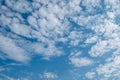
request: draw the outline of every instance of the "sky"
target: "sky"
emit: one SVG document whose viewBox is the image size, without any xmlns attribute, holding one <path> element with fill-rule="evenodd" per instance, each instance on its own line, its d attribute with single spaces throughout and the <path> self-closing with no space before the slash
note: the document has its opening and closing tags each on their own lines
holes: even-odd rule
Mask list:
<svg viewBox="0 0 120 80">
<path fill-rule="evenodd" d="M 120 80 L 120 22 L 120 0 L 0 0 L 0 80 Z"/>
</svg>

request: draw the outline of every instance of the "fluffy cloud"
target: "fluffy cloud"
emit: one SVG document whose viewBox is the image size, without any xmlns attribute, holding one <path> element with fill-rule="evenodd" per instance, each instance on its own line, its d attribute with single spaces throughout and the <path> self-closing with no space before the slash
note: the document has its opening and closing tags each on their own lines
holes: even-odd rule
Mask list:
<svg viewBox="0 0 120 80">
<path fill-rule="evenodd" d="M 86 57 L 83 57 L 79 56 L 83 53 L 81 52 L 74 52 L 76 53 L 72 53 L 69 59 L 71 63 L 72 64 L 76 67 L 80 67 L 87 66 L 93 64 L 93 61 L 90 59 Z"/>
<path fill-rule="evenodd" d="M 12 1 L 6 0 L 7 1 L 2 1 L 7 5 L 2 5 L 0 9 L 1 13 L 0 18 L 0 23 L 1 27 L 0 28 L 2 35 L 5 33 L 9 34 L 8 35 L 4 35 L 5 38 L 10 37 L 8 38 L 12 38 L 13 42 L 9 44 L 14 45 L 19 45 L 19 47 L 15 46 L 14 47 L 20 48 L 21 54 L 19 54 L 20 56 L 23 54 L 28 56 L 32 53 L 36 53 L 41 55 L 45 58 L 43 59 L 48 59 L 51 57 L 55 56 L 59 56 L 63 54 L 64 52 L 65 51 L 60 48 L 56 47 L 57 42 L 63 42 L 63 43 L 67 42 L 69 43 L 68 46 L 79 46 L 79 45 L 83 40 L 85 35 L 83 35 L 83 31 L 81 30 L 77 31 L 77 29 L 73 27 L 76 26 L 84 26 L 89 23 L 91 19 L 93 20 L 97 18 L 99 16 L 89 16 L 87 17 L 83 14 L 87 12 L 83 10 L 82 12 L 82 6 L 85 6 L 88 12 L 89 12 L 87 8 L 89 7 L 89 1 L 85 2 L 80 0 L 70 1 L 55 1 L 55 2 L 47 0 L 45 1 L 41 1 L 35 0 L 32 2 L 21 0 L 16 1 Z M 95 6 L 100 7 L 99 4 L 101 2 L 97 1 L 94 1 L 94 0 L 90 3 Z M 11 51 L 17 54 L 18 54 L 13 48 Z M 10 56 L 8 52 L 7 53 L 8 58 L 12 59 Z M 8 44 L 2 44 L 2 45 L 6 46 Z M 91 11 L 93 9 L 92 5 L 91 7 Z M 28 59 L 25 60 L 23 55 L 23 60 L 28 61 L 26 60 Z M 4 49 L 3 53 L 6 53 Z M 71 26 L 71 22 L 73 23 Z M 8 51 L 10 50 L 5 49 Z M 34 54 L 32 54 L 32 55 L 36 55 Z M 13 60 L 17 60 L 15 59 L 13 59 Z M 86 22 L 81 22 L 84 21 Z"/>
<path fill-rule="evenodd" d="M 99 67 L 97 69 L 98 75 L 103 75 L 103 78 L 110 79 L 108 78 L 118 79 L 116 78 L 120 79 L 119 74 L 120 76 L 120 70 L 119 72 L 120 67 L 119 69 L 120 63 L 120 55 L 119 57 L 118 55 L 113 57 L 110 59 L 111 60 L 106 63 L 107 64 L 99 65 Z"/>
<path fill-rule="evenodd" d="M 32 2 L 21 0 L 16 1 L 12 1 L 6 0 L 7 1 L 3 1 L 6 5 L 3 4 L 0 9 L 1 13 L 0 18 L 0 22 L 1 28 L 0 26 L 1 35 L 5 38 L 11 39 L 11 41 L 9 41 L 5 44 L 0 44 L 7 50 L 2 50 L 3 54 L 1 55 L 5 55 L 4 54 L 10 59 L 16 60 L 21 62 L 28 61 L 28 59 L 31 59 L 30 55 L 37 55 L 34 53 L 36 53 L 43 56 L 44 59 L 48 59 L 54 56 L 59 56 L 63 54 L 64 53 L 64 49 L 63 51 L 62 47 L 57 47 L 56 45 L 58 42 L 69 43 L 68 46 L 79 46 L 79 43 L 82 42 L 84 36 L 83 35 L 82 31 L 77 31 L 76 25 L 82 24 L 80 25 L 84 26 L 87 22 L 88 23 L 91 17 L 91 15 L 89 18 L 84 16 L 84 14 L 82 14 L 79 16 L 76 15 L 79 14 L 82 9 L 81 8 L 79 5 L 80 1 L 79 0 L 71 1 L 55 1 L 55 2 L 47 0 L 45 1 L 41 1 L 35 0 Z M 7 45 L 8 44 L 10 44 L 10 46 L 13 46 L 17 48 L 9 49 L 5 47 L 7 46 Z M 80 23 L 77 21 L 83 20 L 83 19 L 87 21 L 85 23 L 81 22 Z M 10 54 L 20 55 L 18 56 L 16 58 Z M 78 23 L 75 25 L 71 24 L 71 22 L 76 23 Z M 16 49 L 19 49 L 19 52 L 14 52 L 18 50 Z M 2 38 L 0 39 L 4 41 Z M 76 18 L 79 17 L 79 19 Z M 74 14 L 73 12 L 74 9 Z M 21 61 L 20 59 L 21 57 Z"/>
<path fill-rule="evenodd" d="M 30 55 L 34 55 L 30 53 L 36 53 L 41 55 L 45 58 L 43 59 L 48 59 L 53 56 L 59 56 L 64 53 L 56 47 L 55 44 L 56 44 L 58 40 L 64 36 L 65 29 L 67 29 L 66 24 L 67 26 L 66 22 L 65 24 L 62 23 L 64 19 L 65 13 L 63 12 L 62 14 L 60 13 L 62 9 L 61 8 L 58 4 L 55 4 L 51 2 L 47 1 L 48 4 L 45 3 L 45 1 L 34 1 L 31 3 L 30 3 L 27 1 L 21 0 L 23 1 L 17 0 L 19 1 L 13 1 L 5 0 L 7 1 L 2 1 L 7 5 L 2 5 L 0 9 L 1 13 L 0 18 L 0 26 L 1 36 L 0 41 L 4 42 L 0 44 L 0 46 L 4 46 L 2 47 L 0 47 L 2 52 L 4 52 L 0 55 L 6 55 L 6 59 L 7 58 L 22 62 L 27 61 L 31 58 Z M 7 33 L 9 35 L 3 35 Z M 44 6 L 40 5 L 43 4 Z M 37 3 L 38 2 L 40 3 Z M 46 6 L 47 5 L 49 6 Z M 53 10 L 54 9 L 56 10 Z M 32 43 L 33 42 L 35 43 Z"/>
<path fill-rule="evenodd" d="M 92 60 L 88 59 L 90 58 L 83 57 L 81 58 L 70 58 L 71 63 L 76 67 L 81 67 L 91 65 L 93 63 Z"/>
<path fill-rule="evenodd" d="M 120 40 L 119 35 L 120 35 L 119 31 L 120 31 L 119 27 L 120 27 L 119 25 L 115 23 L 115 19 L 116 13 L 117 15 L 119 11 L 118 10 L 118 6 L 120 5 L 114 5 L 120 3 L 118 0 L 116 0 L 112 2 L 110 1 L 112 0 L 105 0 L 105 4 L 108 4 L 106 5 L 107 9 L 109 6 L 109 9 L 107 13 L 107 18 L 104 18 L 104 23 L 99 24 L 101 25 L 92 26 L 92 30 L 96 32 L 95 33 L 96 38 L 94 37 L 93 39 L 93 37 L 89 39 L 86 40 L 86 43 L 94 43 L 94 45 L 93 45 L 88 53 L 93 57 L 97 57 L 99 60 L 99 57 L 104 60 L 101 60 L 106 62 L 101 62 L 98 64 L 100 65 L 95 68 L 94 69 L 97 74 L 98 74 L 97 77 L 99 78 L 101 76 L 100 80 L 110 80 L 108 79 L 115 80 L 120 79 L 119 74 L 119 67 L 118 69 L 119 63 L 119 51 L 120 51 L 119 47 L 120 43 L 119 44 Z M 115 13 L 113 12 L 109 12 L 109 10 L 110 10 L 114 11 L 115 9 Z M 111 6 L 111 10 L 110 8 Z M 97 37 L 97 41 L 96 39 Z"/>
<path fill-rule="evenodd" d="M 74 53 L 72 53 L 72 49 L 68 51 L 71 53 L 69 59 L 71 63 L 72 64 L 76 67 L 79 67 L 91 65 L 94 61 L 92 60 L 96 59 L 100 60 L 102 58 L 101 62 L 97 63 L 97 65 L 94 69 L 98 74 L 98 76 L 104 75 L 105 78 L 115 77 L 119 75 L 119 56 L 120 48 L 119 50 L 120 40 L 119 18 L 120 12 L 120 1 L 118 0 L 85 0 L 87 1 L 81 0 L 61 0 L 57 0 L 53 1 L 49 0 L 33 0 L 32 2 L 21 0 L 14 1 L 12 0 L 2 0 L 4 4 L 0 3 L 0 54 L 1 52 L 0 57 L 2 59 L 10 59 L 21 62 L 25 62 L 29 61 L 32 57 L 34 55 L 39 55 L 43 56 L 44 59 L 49 59 L 52 57 L 60 56 L 64 54 L 64 46 L 56 46 L 56 44 L 60 42 L 64 44 L 70 49 L 74 48 L 80 51 L 81 49 L 85 50 L 86 53 L 82 52 Z M 93 78 L 94 73 L 89 72 L 85 75 L 89 78 Z M 53 77 L 52 73 L 47 72 L 49 73 L 44 74 L 44 77 L 48 77 L 49 79 L 51 75 Z M 85 54 L 94 59 L 90 60 L 87 56 L 83 57 L 82 58 L 81 54 Z M 109 54 L 108 57 L 104 55 Z"/>
</svg>

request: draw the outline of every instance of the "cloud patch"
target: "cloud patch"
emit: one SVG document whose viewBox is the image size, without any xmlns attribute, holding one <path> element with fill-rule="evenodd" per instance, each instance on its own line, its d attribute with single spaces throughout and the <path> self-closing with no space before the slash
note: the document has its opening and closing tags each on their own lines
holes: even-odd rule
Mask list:
<svg viewBox="0 0 120 80">
<path fill-rule="evenodd" d="M 50 72 L 44 72 L 43 75 L 40 75 L 40 78 L 45 79 L 57 79 L 58 77 L 58 75 L 54 73 Z"/>
</svg>

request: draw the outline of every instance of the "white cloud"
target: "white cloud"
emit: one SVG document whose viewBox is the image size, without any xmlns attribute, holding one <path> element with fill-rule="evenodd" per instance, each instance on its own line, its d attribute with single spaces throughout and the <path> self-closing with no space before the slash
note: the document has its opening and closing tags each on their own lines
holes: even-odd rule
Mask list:
<svg viewBox="0 0 120 80">
<path fill-rule="evenodd" d="M 102 65 L 99 65 L 99 66 L 96 71 L 97 71 L 99 75 L 105 75 L 102 77 L 106 78 L 110 78 L 111 77 L 116 78 L 114 77 L 118 78 L 116 77 L 120 78 L 119 76 L 120 74 L 119 68 L 120 70 L 119 65 L 120 67 L 120 56 L 118 55 L 114 56 L 113 56 L 110 61 L 109 61 L 106 63 Z"/>
<path fill-rule="evenodd" d="M 28 1 L 21 0 L 15 1 L 7 0 L 5 1 L 7 5 L 7 6 L 17 11 L 18 12 L 19 12 L 23 13 L 32 11 L 31 6 Z"/>
<path fill-rule="evenodd" d="M 92 43 L 96 43 L 98 40 L 99 39 L 98 36 L 90 36 L 90 37 L 86 39 L 85 43 L 88 44 Z"/>
<path fill-rule="evenodd" d="M 47 59 L 53 56 L 59 56 L 63 53 L 55 46 L 56 41 L 61 40 L 57 37 L 59 36 L 63 36 L 63 34 L 66 28 L 65 23 L 64 26 L 61 23 L 63 19 L 62 17 L 64 17 L 64 11 L 62 14 L 60 13 L 62 9 L 56 4 L 50 3 L 52 2 L 47 1 L 48 5 L 48 7 L 44 6 L 40 7 L 38 7 L 39 9 L 34 9 L 35 8 L 36 6 L 32 6 L 33 4 L 23 0 L 13 1 L 6 0 L 5 2 L 7 6 L 14 10 L 14 11 L 12 11 L 8 8 L 4 6 L 1 7 L 2 13 L 1 11 L 0 20 L 1 21 L 0 25 L 3 27 L 0 29 L 5 30 L 6 28 L 11 30 L 10 34 L 10 35 L 2 37 L 1 36 L 1 41 L 4 41 L 4 38 L 11 41 L 1 43 L 2 47 L 2 51 L 7 55 L 7 58 L 23 62 L 29 60 L 26 58 L 31 58 L 27 56 L 32 54 L 29 52 L 40 54 L 38 55 L 43 55 L 44 58 Z M 22 37 L 24 37 L 30 39 L 30 40 L 35 39 L 39 41 L 37 44 L 37 41 L 34 45 L 34 43 L 30 43 L 29 40 L 23 40 Z M 40 6 L 42 2 L 45 5 L 47 5 L 45 1 L 40 1 L 39 5 L 35 0 L 34 2 L 33 0 L 34 5 L 35 5 L 36 4 Z M 45 44 L 49 46 L 46 48 L 42 45 L 40 44 Z M 29 13 L 30 11 L 31 15 L 26 15 L 28 11 Z M 27 19 L 27 20 L 23 17 L 28 16 Z M 31 12 L 33 8 L 35 11 Z M 12 46 L 12 49 L 8 47 L 8 44 L 11 48 Z M 0 32 L 3 33 L 4 33 L 4 31 Z M 28 23 L 30 24 L 26 24 L 26 22 Z M 20 46 L 16 45 L 19 44 Z M 30 45 L 31 47 L 27 46 Z M 19 13 L 16 13 L 17 11 Z M 14 12 L 15 10 L 16 12 Z M 24 14 L 25 12 L 25 16 Z M 60 20 L 61 18 L 62 20 Z M 15 33 L 12 33 L 13 32 Z M 10 39 L 11 38 L 13 39 Z M 17 52 L 18 51 L 20 52 Z"/>
<path fill-rule="evenodd" d="M 73 10 L 77 13 L 79 13 L 81 10 L 80 5 L 79 7 L 80 0 L 70 1 L 69 2 L 63 1 L 51 1 L 45 0 L 47 1 L 41 1 L 37 0 L 32 2 L 32 3 L 23 0 L 13 1 L 6 0 L 5 2 L 8 7 L 7 8 L 4 4 L 1 8 L 0 22 L 2 32 L 0 33 L 4 33 L 5 30 L 8 29 L 10 30 L 9 35 L 6 36 L 6 35 L 3 37 L 8 38 L 6 37 L 12 38 L 11 41 L 4 44 L 1 44 L 5 46 L 8 44 L 9 44 L 17 48 L 12 49 L 14 50 L 9 50 L 9 48 L 5 48 L 7 49 L 2 52 L 8 51 L 7 54 L 9 59 L 13 58 L 12 54 L 11 56 L 9 52 L 10 51 L 15 51 L 13 52 L 17 55 L 21 55 L 19 57 L 24 53 L 24 57 L 27 55 L 31 55 L 31 51 L 32 53 L 36 53 L 43 56 L 43 58 L 48 59 L 51 57 L 55 56 L 59 56 L 63 54 L 65 52 L 58 48 L 54 45 L 58 42 L 56 41 L 60 41 L 64 42 L 69 41 L 70 38 L 71 40 L 69 44 L 69 45 L 74 46 L 78 46 L 79 42 L 81 41 L 83 36 L 81 32 L 75 31 L 70 32 L 69 30 L 70 28 L 69 19 L 68 21 L 67 17 L 74 16 Z M 18 52 L 14 52 L 19 48 L 21 52 L 20 53 L 22 54 L 18 54 Z M 34 43 L 30 43 L 35 40 L 34 39 L 39 42 Z M 64 37 L 65 34 L 67 34 L 70 33 L 68 36 L 69 37 Z M 48 46 L 46 49 L 43 44 L 48 45 Z M 13 59 L 18 61 L 19 58 L 16 59 L 15 58 Z M 17 44 L 21 45 L 18 48 Z M 43 6 L 41 5 L 42 3 L 43 5 Z M 31 42 L 29 41 L 32 40 Z M 32 54 L 35 55 L 37 54 Z"/>
<path fill-rule="evenodd" d="M 70 45 L 73 46 L 78 46 L 79 42 L 81 42 L 83 38 L 83 33 L 79 31 L 80 32 L 76 31 L 71 31 L 69 36 L 68 37 L 71 41 L 70 40 Z"/>
<path fill-rule="evenodd" d="M 95 10 L 95 7 L 97 7 L 101 8 L 100 1 L 101 0 L 90 0 L 92 1 L 87 0 L 86 1 L 82 1 L 82 4 L 85 8 L 86 6 L 87 11 L 93 13 L 92 10 L 93 11 L 95 12 L 94 13 L 98 11 L 94 11 Z"/>
<path fill-rule="evenodd" d="M 27 19 L 28 23 L 32 26 L 33 29 L 39 30 L 40 26 L 39 28 L 36 18 L 33 16 L 29 16 Z"/>
<path fill-rule="evenodd" d="M 26 36 L 26 37 L 30 37 L 31 29 L 30 30 L 29 26 L 23 24 L 17 23 L 13 23 L 10 27 L 11 30 L 15 33 L 19 35 Z"/>
<path fill-rule="evenodd" d="M 118 4 L 119 4 L 118 0 L 112 1 L 112 2 L 109 0 L 104 0 L 110 2 L 109 5 L 108 3 L 104 3 L 107 4 L 106 7 L 107 5 L 111 6 L 111 10 L 110 8 L 108 9 L 112 11 L 107 11 L 107 18 L 105 18 L 103 19 L 104 23 L 98 24 L 100 25 L 92 26 L 92 30 L 96 31 L 95 32 L 95 34 L 94 34 L 97 38 L 97 42 L 93 37 L 92 43 L 95 43 L 95 45 L 91 47 L 90 51 L 89 52 L 90 56 L 95 57 L 97 57 L 99 60 L 99 55 L 100 57 L 101 55 L 100 60 L 103 61 L 98 64 L 100 66 L 95 67 L 94 69 L 97 74 L 98 74 L 97 76 L 98 78 L 101 77 L 100 80 L 107 80 L 111 79 L 112 80 L 116 80 L 120 79 L 120 77 L 117 75 L 120 75 L 119 67 L 118 67 L 120 63 L 119 61 L 120 57 L 119 59 L 119 54 L 120 48 L 119 50 L 120 40 L 120 36 L 119 38 L 120 32 L 119 33 L 120 29 L 119 28 L 120 26 L 118 25 L 114 22 L 114 17 L 116 16 L 116 12 L 118 14 L 116 11 L 117 9 L 118 11 Z M 87 39 L 86 42 L 91 43 L 91 38 L 89 39 Z M 104 53 L 105 54 L 110 54 L 106 56 L 106 55 L 104 57 Z M 115 13 L 114 12 L 115 9 Z M 106 62 L 103 62 L 104 61 Z"/>
<path fill-rule="evenodd" d="M 107 20 L 106 22 L 106 19 L 104 24 L 101 25 L 103 26 L 98 27 L 97 25 L 95 29 L 94 27 L 94 29 L 96 33 L 96 35 L 100 35 L 96 37 L 98 37 L 98 41 L 96 42 L 97 41 L 93 41 L 97 43 L 93 46 L 92 46 L 90 51 L 89 52 L 90 55 L 94 57 L 101 56 L 106 53 L 111 51 L 115 49 L 118 49 L 120 43 L 118 42 L 120 41 L 119 36 L 120 33 L 118 32 L 120 31 L 119 26 L 114 23 L 110 20 Z M 102 34 L 99 34 L 100 33 Z"/>
<path fill-rule="evenodd" d="M 79 57 L 72 57 L 70 58 L 71 64 L 72 64 L 76 67 L 81 67 L 90 65 L 94 62 L 90 59 L 85 57 L 77 58 Z"/>
<path fill-rule="evenodd" d="M 60 56 L 64 53 L 63 52 L 56 48 L 52 43 L 48 43 L 46 47 L 43 47 L 45 46 L 41 44 L 37 44 L 33 45 L 34 49 L 34 53 L 35 52 L 38 54 L 42 54 L 43 58 L 46 59 L 50 59 L 50 57 L 56 56 Z"/>
<path fill-rule="evenodd" d="M 89 79 L 93 79 L 95 76 L 95 72 L 88 72 L 84 75 Z"/>
<path fill-rule="evenodd" d="M 89 53 L 90 55 L 94 57 L 101 56 L 105 53 L 109 51 L 111 49 L 107 48 L 110 47 L 108 45 L 108 41 L 100 41 L 100 42 L 96 44 L 96 45 L 92 47 Z"/>
<path fill-rule="evenodd" d="M 30 58 L 29 55 L 27 55 L 25 50 L 16 45 L 14 41 L 12 39 L 5 37 L 1 35 L 0 36 L 0 43 L 1 41 L 0 45 L 0 49 L 4 54 L 5 52 L 5 56 L 10 59 L 11 59 L 22 62 L 25 63 L 23 62 L 29 61 Z"/>
<path fill-rule="evenodd" d="M 58 78 L 58 75 L 52 72 L 44 72 L 43 75 L 40 75 L 41 78 L 46 79 L 54 79 Z"/>
<path fill-rule="evenodd" d="M 24 1 L 25 0 L 12 1 L 6 0 L 5 2 L 7 6 L 7 7 L 4 5 L 0 8 L 1 12 L 0 19 L 0 23 L 2 32 L 0 33 L 4 33 L 5 29 L 10 29 L 9 35 L 3 37 L 8 38 L 6 37 L 12 38 L 10 42 L 9 40 L 6 45 L 6 43 L 2 44 L 1 45 L 5 46 L 9 44 L 10 46 L 14 47 L 14 49 L 8 48 L 5 47 L 3 51 L 4 52 L 6 53 L 8 58 L 11 59 L 15 60 L 20 61 L 22 62 L 21 58 L 23 58 L 23 62 L 27 57 L 25 56 L 31 55 L 30 52 L 35 53 L 36 53 L 43 56 L 43 58 L 48 59 L 51 57 L 56 56 L 60 56 L 65 52 L 58 48 L 54 45 L 58 42 L 56 41 L 61 41 L 66 42 L 70 40 L 70 44 L 69 42 L 68 46 L 80 46 L 78 45 L 83 39 L 83 35 L 81 31 L 77 31 L 75 30 L 70 31 L 70 26 L 71 26 L 68 18 L 74 19 L 73 20 L 73 21 L 79 24 L 84 24 L 82 25 L 88 24 L 92 17 L 93 21 L 94 19 L 94 15 L 93 17 L 91 16 L 85 17 L 82 10 L 80 6 L 80 1 L 82 0 L 67 1 L 69 2 L 63 1 L 57 1 L 41 0 L 43 1 L 36 0 L 32 2 Z M 91 4 L 92 3 L 95 6 L 99 5 L 99 1 L 92 0 Z M 39 42 L 34 43 L 30 43 L 35 40 L 34 39 Z M 87 4 L 91 7 L 89 3 L 85 3 L 86 8 L 87 6 Z M 48 45 L 48 46 L 46 49 L 43 44 Z M 82 14 L 79 16 L 76 15 L 80 13 Z M 65 34 L 69 35 L 66 37 L 64 37 Z M 15 58 L 14 57 L 18 55 L 20 56 Z M 20 46 L 17 46 L 18 42 Z M 17 52 L 18 48 L 20 52 Z M 12 54 L 11 56 L 10 52 L 11 50 Z M 95 18 L 97 17 L 99 16 L 95 16 Z M 24 57 L 22 55 L 23 53 Z M 25 37 L 24 39 L 22 38 Z M 29 41 L 32 40 L 31 42 Z M 14 56 L 12 55 L 15 54 Z M 35 55 L 37 54 L 32 54 Z"/>
<path fill-rule="evenodd" d="M 110 19 L 114 19 L 115 18 L 115 14 L 112 12 L 107 12 L 107 14 Z"/>
<path fill-rule="evenodd" d="M 104 0 L 105 8 L 105 9 L 99 4 L 101 4 L 100 0 L 90 0 L 92 1 L 86 0 L 77 0 L 67 1 L 61 0 L 63 1 L 55 0 L 57 1 L 41 0 L 34 0 L 33 2 L 29 2 L 24 0 L 19 0 L 15 1 L 9 0 L 5 0 L 7 7 L 4 5 L 0 7 L 0 34 L 0 50 L 4 53 L 0 54 L 0 58 L 3 59 L 3 57 L 17 61 L 23 62 L 31 60 L 30 59 L 30 53 L 34 53 L 31 55 L 42 55 L 44 59 L 49 59 L 54 56 L 54 57 L 63 55 L 64 51 L 56 46 L 57 41 L 61 41 L 68 45 L 69 46 L 73 46 L 77 47 L 82 46 L 78 44 L 85 38 L 87 39 L 82 43 L 90 44 L 94 42 L 93 46 L 90 47 L 90 51 L 88 51 L 88 52 L 91 57 L 95 57 L 104 56 L 107 52 L 112 53 L 109 55 L 115 58 L 109 58 L 114 61 L 112 61 L 108 63 L 102 63 L 105 65 L 100 65 L 97 69 L 97 71 L 99 75 L 103 74 L 107 75 L 112 76 L 112 73 L 116 73 L 118 69 L 117 70 L 119 63 L 118 59 L 120 58 L 115 55 L 120 54 L 115 50 L 119 51 L 120 39 L 120 32 L 119 25 L 115 24 L 114 18 L 120 13 L 119 9 L 120 5 L 119 6 L 120 1 L 118 0 Z M 79 53 L 74 53 L 70 55 L 70 61 L 75 67 L 79 67 L 91 65 L 94 61 L 86 57 L 81 57 L 81 52 L 77 52 Z M 69 19 L 70 19 L 77 24 L 80 28 L 85 29 L 83 33 L 80 31 L 76 29 L 71 29 L 70 30 L 71 26 Z M 89 33 L 90 37 L 87 37 L 84 33 L 88 34 L 88 33 L 86 29 L 91 30 L 92 30 L 94 34 L 90 34 Z M 101 9 L 106 11 L 102 13 L 98 13 Z M 21 36 L 25 37 L 26 38 L 30 38 L 27 40 L 23 39 Z M 87 76 L 91 76 L 94 74 L 88 73 Z M 48 73 L 49 76 L 45 76 L 48 77 L 52 74 Z M 10 29 L 9 33 L 6 31 Z M 35 38 L 36 42 L 33 42 Z M 89 47 L 90 46 L 86 46 L 85 48 Z M 92 14 L 93 15 L 88 15 L 88 14 Z M 84 6 L 85 10 L 83 8 Z M 74 27 L 73 25 L 72 28 Z M 119 74 L 114 74 L 117 75 Z"/>
</svg>

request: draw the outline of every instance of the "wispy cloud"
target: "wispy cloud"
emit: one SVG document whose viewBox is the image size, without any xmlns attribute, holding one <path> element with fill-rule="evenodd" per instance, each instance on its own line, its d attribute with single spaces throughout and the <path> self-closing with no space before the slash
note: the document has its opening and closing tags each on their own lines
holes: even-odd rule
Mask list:
<svg viewBox="0 0 120 80">
<path fill-rule="evenodd" d="M 58 75 L 52 72 L 44 72 L 41 76 L 40 74 L 40 78 L 45 79 L 54 79 L 58 78 Z"/>
<path fill-rule="evenodd" d="M 5 37 L 1 35 L 0 36 L 0 43 L 1 41 L 0 46 L 1 44 L 0 48 L 3 53 L 6 54 L 4 57 L 18 61 L 23 62 L 24 62 L 29 60 L 29 56 L 27 55 L 25 50 L 16 45 L 14 41 L 12 39 Z"/>
</svg>

